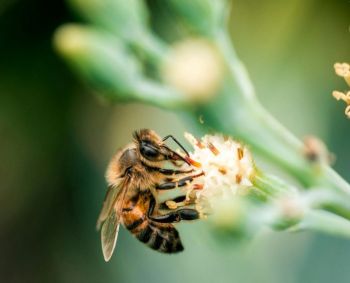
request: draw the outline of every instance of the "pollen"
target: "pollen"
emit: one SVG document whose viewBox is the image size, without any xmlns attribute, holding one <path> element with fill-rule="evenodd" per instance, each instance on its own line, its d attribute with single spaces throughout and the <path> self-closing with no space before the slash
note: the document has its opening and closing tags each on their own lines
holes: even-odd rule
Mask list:
<svg viewBox="0 0 350 283">
<path fill-rule="evenodd" d="M 178 207 L 178 205 L 175 201 L 169 200 L 165 202 L 167 203 L 166 204 L 169 209 L 177 209 Z"/>
<path fill-rule="evenodd" d="M 221 174 L 226 175 L 227 173 L 227 168 L 224 166 L 222 166 L 218 168 L 218 170 Z"/>
<path fill-rule="evenodd" d="M 240 161 L 243 157 L 244 155 L 244 154 L 243 150 L 241 150 L 243 149 L 239 147 L 238 149 L 237 147 L 237 156 Z"/>
<path fill-rule="evenodd" d="M 239 174 L 236 175 L 236 180 L 235 180 L 237 184 L 240 184 L 242 180 L 242 176 Z"/>
<path fill-rule="evenodd" d="M 195 138 L 192 134 L 188 133 L 185 133 L 184 135 L 186 139 L 187 139 L 189 143 L 193 145 L 193 143 L 196 147 L 203 148 L 201 149 L 205 148 L 205 146 L 201 141 L 200 139 Z"/>
<path fill-rule="evenodd" d="M 196 139 L 196 143 L 198 147 L 203 148 L 201 149 L 205 148 L 205 146 L 200 140 Z"/>
<path fill-rule="evenodd" d="M 204 175 L 196 178 L 189 188 L 196 193 L 197 202 L 201 208 L 203 202 L 210 202 L 214 197 L 225 198 L 235 195 L 245 194 L 252 185 L 251 181 L 254 175 L 255 169 L 253 159 L 247 147 L 229 137 L 220 134 L 214 135 L 206 135 L 199 140 L 205 147 L 199 146 L 196 138 L 186 132 L 185 137 L 192 145 L 194 150 L 190 154 L 191 159 L 195 160 L 201 164 L 200 170 L 204 171 Z"/>
<path fill-rule="evenodd" d="M 220 152 L 210 141 L 208 144 L 208 147 L 210 150 L 214 155 L 218 155 Z"/>
<path fill-rule="evenodd" d="M 203 184 L 194 184 L 193 189 L 196 190 L 202 190 L 204 186 Z"/>
</svg>

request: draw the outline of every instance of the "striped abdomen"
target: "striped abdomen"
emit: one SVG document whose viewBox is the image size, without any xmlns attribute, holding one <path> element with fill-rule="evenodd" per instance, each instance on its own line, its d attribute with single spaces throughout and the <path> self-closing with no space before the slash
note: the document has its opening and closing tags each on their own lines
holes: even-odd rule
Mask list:
<svg viewBox="0 0 350 283">
<path fill-rule="evenodd" d="M 142 242 L 149 246 L 151 248 L 160 252 L 167 253 L 174 253 L 182 251 L 184 249 L 181 242 L 178 232 L 172 224 L 155 222 L 147 218 L 148 202 L 144 202 L 139 200 L 132 205 L 130 205 L 123 209 L 123 223 L 126 228 Z"/>
<path fill-rule="evenodd" d="M 178 232 L 172 224 L 165 224 L 153 222 L 146 220 L 139 227 L 132 230 L 130 230 L 140 241 L 146 244 L 151 248 L 160 252 L 167 253 L 174 253 L 182 251 L 184 249 L 181 242 Z"/>
</svg>

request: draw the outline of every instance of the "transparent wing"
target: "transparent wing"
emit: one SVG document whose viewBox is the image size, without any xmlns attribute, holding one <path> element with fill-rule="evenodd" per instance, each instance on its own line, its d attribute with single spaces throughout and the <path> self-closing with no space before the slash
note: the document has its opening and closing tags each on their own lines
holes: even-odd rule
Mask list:
<svg viewBox="0 0 350 283">
<path fill-rule="evenodd" d="M 115 248 L 119 229 L 121 210 L 127 190 L 128 179 L 124 179 L 124 181 L 120 183 L 118 187 L 112 187 L 108 188 L 107 194 L 104 202 L 103 207 L 98 220 L 97 225 L 98 229 L 102 223 L 101 235 L 101 241 L 102 249 L 105 261 L 109 261 L 112 255 Z"/>
<path fill-rule="evenodd" d="M 102 226 L 101 233 L 101 240 L 103 255 L 106 262 L 108 262 L 110 259 L 112 255 L 115 248 L 118 234 L 119 230 L 119 218 L 117 212 L 113 209 L 112 213 L 111 213 L 103 224 Z"/>
<path fill-rule="evenodd" d="M 118 196 L 121 192 L 122 186 L 118 185 L 120 186 L 109 186 L 105 197 L 101 211 L 96 225 L 96 229 L 98 230 L 101 228 L 101 224 L 106 220 L 118 198 Z"/>
</svg>

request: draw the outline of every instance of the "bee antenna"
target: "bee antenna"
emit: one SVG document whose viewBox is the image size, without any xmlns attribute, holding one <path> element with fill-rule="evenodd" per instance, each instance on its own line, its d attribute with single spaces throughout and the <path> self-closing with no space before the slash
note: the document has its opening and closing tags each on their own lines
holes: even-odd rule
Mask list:
<svg viewBox="0 0 350 283">
<path fill-rule="evenodd" d="M 133 138 L 138 142 L 141 140 L 140 135 L 140 131 L 134 131 L 133 134 Z"/>
<path fill-rule="evenodd" d="M 164 142 L 168 139 L 171 138 L 181 149 L 185 152 L 188 157 L 189 155 L 189 153 L 188 152 L 176 138 L 172 135 L 167 135 L 167 136 L 163 138 L 163 142 Z"/>
</svg>

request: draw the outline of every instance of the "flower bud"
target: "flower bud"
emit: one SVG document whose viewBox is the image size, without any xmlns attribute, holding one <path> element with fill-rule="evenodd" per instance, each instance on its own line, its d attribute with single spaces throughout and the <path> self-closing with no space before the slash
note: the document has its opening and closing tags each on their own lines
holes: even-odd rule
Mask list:
<svg viewBox="0 0 350 283">
<path fill-rule="evenodd" d="M 70 24 L 60 27 L 55 33 L 54 44 L 59 53 L 81 74 L 96 86 L 106 91 L 117 91 L 120 96 L 133 91 L 138 81 L 142 79 L 141 74 L 141 69 L 138 63 L 117 39 L 111 35 L 95 29 L 74 24 Z"/>
<path fill-rule="evenodd" d="M 238 197 L 232 197 L 224 200 L 216 198 L 215 200 L 212 200 L 213 209 L 213 213 L 209 219 L 209 222 L 213 231 L 215 235 L 220 236 L 224 238 L 231 239 L 233 238 L 239 240 L 245 238 L 250 238 L 252 235 L 249 230 L 248 209 L 247 204 L 242 198 Z"/>
<path fill-rule="evenodd" d="M 188 97 L 193 101 L 200 102 L 205 102 L 209 100 L 217 94 L 223 80 L 224 70 L 222 59 L 216 48 L 208 41 L 201 39 L 189 39 L 174 45 L 164 63 L 162 68 L 162 72 L 164 81 Z"/>
<path fill-rule="evenodd" d="M 277 215 L 272 224 L 271 222 L 272 227 L 278 230 L 281 230 L 289 228 L 301 221 L 304 215 L 305 211 L 303 203 L 301 198 L 297 195 L 287 195 L 281 196 L 281 197 L 275 201 L 275 206 Z"/>
<path fill-rule="evenodd" d="M 178 13 L 191 29 L 200 34 L 205 36 L 212 35 L 216 30 L 222 21 L 223 19 L 227 1 L 223 0 L 190 0 L 192 1 L 184 0 L 169 0 L 168 2 L 177 13 Z"/>
<path fill-rule="evenodd" d="M 69 2 L 75 10 L 76 10 L 84 17 L 91 22 L 105 29 L 113 32 L 120 37 L 124 39 L 128 39 L 142 34 L 144 31 L 148 21 L 148 13 L 143 0 L 102 0 L 69 0 Z"/>
</svg>

